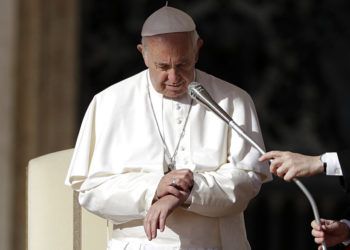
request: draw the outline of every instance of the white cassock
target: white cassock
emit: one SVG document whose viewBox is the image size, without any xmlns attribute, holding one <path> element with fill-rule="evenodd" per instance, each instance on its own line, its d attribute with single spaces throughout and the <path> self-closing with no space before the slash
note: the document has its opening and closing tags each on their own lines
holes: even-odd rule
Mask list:
<svg viewBox="0 0 350 250">
<path fill-rule="evenodd" d="M 158 183 L 164 174 L 165 158 L 163 145 L 156 124 L 150 103 L 151 98 L 159 127 L 172 154 L 175 148 L 190 106 L 190 98 L 186 96 L 176 101 L 165 98 L 154 90 L 149 81 L 149 71 L 145 70 L 125 80 L 113 85 L 95 96 L 90 104 L 83 120 L 66 180 L 66 184 L 79 191 L 79 200 L 82 206 L 93 213 L 112 221 L 114 230 L 108 244 L 108 249 L 226 249 L 239 250 L 250 249 L 246 234 L 243 213 L 249 202 L 259 192 L 261 183 L 272 179 L 267 164 L 258 162 L 259 152 L 226 125 L 223 121 L 194 101 L 189 117 L 184 136 L 180 144 L 176 158 L 176 169 L 186 168 L 193 171 L 195 184 L 187 201 L 189 207 L 179 207 L 168 217 L 165 232 L 158 232 L 156 240 L 148 241 L 143 228 L 143 220 L 151 205 Z M 220 106 L 264 149 L 264 146 L 254 105 L 249 95 L 242 89 L 196 69 L 196 81 L 202 84 Z"/>
</svg>

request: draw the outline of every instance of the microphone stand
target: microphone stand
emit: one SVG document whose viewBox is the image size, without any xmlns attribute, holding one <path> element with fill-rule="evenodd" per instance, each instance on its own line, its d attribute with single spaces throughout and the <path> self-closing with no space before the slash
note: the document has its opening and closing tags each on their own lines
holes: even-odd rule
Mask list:
<svg viewBox="0 0 350 250">
<path fill-rule="evenodd" d="M 244 139 L 248 141 L 251 145 L 257 149 L 262 155 L 266 153 L 253 139 L 248 136 L 238 124 L 234 122 L 232 118 L 218 105 L 214 102 L 210 95 L 207 92 L 199 83 L 194 82 L 189 85 L 189 95 L 199 103 L 216 114 L 220 118 L 225 122 Z M 315 220 L 320 226 L 321 223 L 317 206 L 311 194 L 303 184 L 296 178 L 292 178 L 293 182 L 299 187 L 307 198 L 312 208 Z M 322 243 L 322 250 L 328 250 L 324 241 Z"/>
</svg>

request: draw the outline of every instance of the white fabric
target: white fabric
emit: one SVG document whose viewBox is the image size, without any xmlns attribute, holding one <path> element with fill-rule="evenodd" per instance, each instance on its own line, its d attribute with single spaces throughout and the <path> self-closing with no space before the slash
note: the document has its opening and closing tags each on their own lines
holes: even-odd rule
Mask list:
<svg viewBox="0 0 350 250">
<path fill-rule="evenodd" d="M 189 199 L 191 203 L 189 207 L 176 209 L 168 218 L 165 233 L 158 233 L 157 239 L 148 242 L 143 231 L 142 221 L 150 206 L 157 186 L 163 174 L 164 164 L 164 150 L 152 114 L 147 93 L 147 79 L 148 69 L 134 76 L 110 87 L 94 97 L 87 111 L 83 121 L 66 181 L 66 184 L 80 191 L 80 202 L 85 208 L 102 217 L 113 221 L 115 228 L 110 244 L 111 249 L 184 249 L 250 249 L 245 232 L 243 212 L 251 199 L 258 193 L 262 181 L 272 180 L 267 164 L 258 162 L 259 153 L 211 112 L 194 102 L 190 115 L 185 135 L 182 142 L 184 147 L 183 152 L 179 152 L 177 168 L 190 168 L 194 173 L 195 184 Z M 205 73 L 197 70 L 197 79 L 208 91 L 211 95 L 260 146 L 264 147 L 253 102 L 247 93 L 237 87 Z M 161 104 L 156 101 L 155 113 L 161 112 Z"/>
<path fill-rule="evenodd" d="M 143 25 L 142 29 L 141 36 L 152 36 L 161 34 L 181 32 L 189 32 L 195 30 L 196 26 L 193 20 L 189 15 L 182 11 L 178 9 L 168 6 L 164 6 L 156 11 L 147 18 Z"/>
<path fill-rule="evenodd" d="M 177 101 L 163 97 L 150 86 L 151 97 L 156 110 L 159 112 L 156 114 L 157 120 L 160 124 L 160 128 L 164 138 L 170 154 L 172 157 L 174 153 L 182 132 L 186 118 L 190 109 L 191 98 L 187 95 L 183 97 Z M 190 142 L 189 133 L 185 133 L 184 137 L 180 141 L 180 143 L 176 155 L 175 160 L 178 165 L 188 165 L 190 157 L 189 150 L 185 150 L 190 147 Z"/>
<path fill-rule="evenodd" d="M 322 155 L 322 161 L 326 162 L 327 164 L 326 173 L 327 175 L 338 176 L 342 176 L 342 171 L 341 166 L 339 161 L 338 156 L 336 152 L 330 152 Z"/>
</svg>

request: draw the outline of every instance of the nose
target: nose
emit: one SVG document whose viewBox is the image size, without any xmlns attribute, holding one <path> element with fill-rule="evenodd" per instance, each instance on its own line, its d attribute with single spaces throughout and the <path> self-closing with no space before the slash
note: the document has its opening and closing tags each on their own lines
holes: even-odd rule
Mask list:
<svg viewBox="0 0 350 250">
<path fill-rule="evenodd" d="M 178 73 L 176 69 L 175 68 L 171 68 L 170 70 L 169 68 L 168 75 L 168 80 L 171 82 L 176 83 L 178 79 Z"/>
</svg>

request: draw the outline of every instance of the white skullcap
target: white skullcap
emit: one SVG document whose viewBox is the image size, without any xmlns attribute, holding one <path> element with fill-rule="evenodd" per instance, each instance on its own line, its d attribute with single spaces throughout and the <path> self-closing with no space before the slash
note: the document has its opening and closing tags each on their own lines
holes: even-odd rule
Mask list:
<svg viewBox="0 0 350 250">
<path fill-rule="evenodd" d="M 147 36 L 152 36 L 161 34 L 181 32 L 188 32 L 193 31 L 197 28 L 193 20 L 189 15 L 182 11 L 178 9 L 168 6 L 164 6 L 156 11 L 147 18 L 143 25 L 141 35 L 142 37 Z"/>
</svg>

